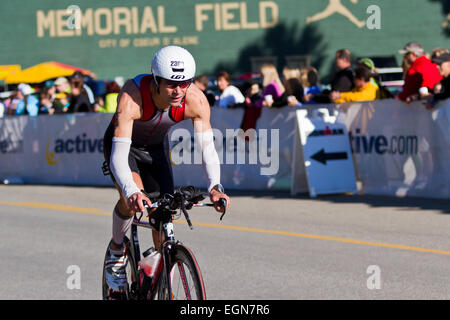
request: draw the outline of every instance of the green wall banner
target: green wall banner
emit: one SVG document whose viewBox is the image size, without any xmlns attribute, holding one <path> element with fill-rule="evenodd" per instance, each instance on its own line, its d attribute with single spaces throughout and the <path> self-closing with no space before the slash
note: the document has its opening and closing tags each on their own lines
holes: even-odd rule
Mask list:
<svg viewBox="0 0 450 320">
<path fill-rule="evenodd" d="M 273 61 L 280 69 L 285 65 L 296 63 L 312 64 L 324 75 L 330 71 L 335 50 L 349 48 L 355 56 L 395 56 L 399 65 L 402 59 L 398 52 L 408 41 L 419 41 L 428 52 L 437 47 L 449 47 L 450 19 L 448 1 L 442 0 L 272 0 L 217 1 L 209 0 L 170 0 L 99 0 L 95 1 L 75 0 L 3 0 L 0 15 L 0 65 L 19 64 L 24 68 L 46 61 L 56 61 L 91 70 L 101 78 L 120 76 L 127 78 L 139 73 L 149 72 L 151 58 L 158 48 L 171 44 L 180 45 L 191 51 L 197 61 L 198 72 L 212 75 L 220 69 L 224 69 L 235 75 L 256 69 L 258 61 Z"/>
</svg>

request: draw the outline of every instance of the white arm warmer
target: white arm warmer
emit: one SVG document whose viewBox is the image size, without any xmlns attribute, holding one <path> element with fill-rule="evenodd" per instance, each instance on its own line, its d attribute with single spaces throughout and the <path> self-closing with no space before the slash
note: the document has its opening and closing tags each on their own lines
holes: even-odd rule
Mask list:
<svg viewBox="0 0 450 320">
<path fill-rule="evenodd" d="M 122 190 L 126 198 L 127 199 L 135 193 L 139 193 L 141 192 L 133 180 L 131 170 L 128 164 L 128 159 L 131 143 L 131 138 L 124 138 L 112 137 L 112 149 L 110 159 L 110 169 L 116 181 Z"/>
<path fill-rule="evenodd" d="M 220 160 L 214 145 L 214 139 L 212 130 L 201 132 L 194 132 L 194 138 L 196 142 L 196 145 L 200 148 L 202 156 L 202 163 L 203 169 L 207 177 L 209 185 L 208 186 L 208 193 L 215 185 L 220 183 Z"/>
</svg>

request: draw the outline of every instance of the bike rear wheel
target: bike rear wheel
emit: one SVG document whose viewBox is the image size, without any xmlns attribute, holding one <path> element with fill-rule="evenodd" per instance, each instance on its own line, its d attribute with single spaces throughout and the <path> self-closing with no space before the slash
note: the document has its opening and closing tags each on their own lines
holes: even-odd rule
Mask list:
<svg viewBox="0 0 450 320">
<path fill-rule="evenodd" d="M 180 244 L 172 245 L 170 264 L 170 275 L 169 279 L 172 292 L 168 293 L 167 279 L 164 279 L 162 274 L 157 288 L 156 290 L 157 295 L 154 299 L 163 300 L 206 300 L 206 294 L 203 279 L 197 262 L 191 251 L 186 247 Z"/>
</svg>

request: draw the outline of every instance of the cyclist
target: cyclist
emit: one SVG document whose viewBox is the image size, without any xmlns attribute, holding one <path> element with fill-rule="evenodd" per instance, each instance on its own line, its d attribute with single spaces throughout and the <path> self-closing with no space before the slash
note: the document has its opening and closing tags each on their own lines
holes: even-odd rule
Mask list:
<svg viewBox="0 0 450 320">
<path fill-rule="evenodd" d="M 125 269 L 127 264 L 126 247 L 123 242 L 124 237 L 131 225 L 135 212 L 144 212 L 143 199 L 151 206 L 151 201 L 141 192 L 142 188 L 149 193 L 157 191 L 162 195 L 174 192 L 174 184 L 168 152 L 168 132 L 171 126 L 183 120 L 192 119 L 196 144 L 201 149 L 203 169 L 209 181 L 208 189 L 211 201 L 218 212 L 226 210 L 219 203 L 220 198 L 225 198 L 229 207 L 230 200 L 220 183 L 220 165 L 218 156 L 214 146 L 212 129 L 210 122 L 210 107 L 203 92 L 196 86 L 192 84 L 195 73 L 195 60 L 186 49 L 176 46 L 167 46 L 158 50 L 153 57 L 151 68 L 152 73 L 139 75 L 125 83 L 118 97 L 118 105 L 117 110 L 104 135 L 104 147 L 105 161 L 109 168 L 114 183 L 120 194 L 120 199 L 113 210 L 112 238 L 107 250 L 104 268 L 111 298 L 123 296 L 128 286 Z M 153 230 L 153 240 L 156 248 L 159 248 L 159 233 Z"/>
</svg>

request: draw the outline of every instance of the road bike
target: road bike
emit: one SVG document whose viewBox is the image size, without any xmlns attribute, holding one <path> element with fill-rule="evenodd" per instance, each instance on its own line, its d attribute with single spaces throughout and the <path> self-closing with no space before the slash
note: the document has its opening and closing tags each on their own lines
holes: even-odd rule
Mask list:
<svg viewBox="0 0 450 320">
<path fill-rule="evenodd" d="M 125 251 L 128 258 L 127 272 L 128 288 L 121 298 L 128 300 L 206 300 L 205 286 L 199 266 L 192 251 L 175 238 L 173 220 L 179 218 L 182 212 L 189 227 L 193 228 L 188 212 L 194 207 L 214 206 L 212 203 L 198 203 L 206 198 L 207 194 L 202 192 L 191 186 L 176 190 L 173 195 L 167 194 L 160 198 L 158 193 L 150 194 L 145 193 L 152 202 L 150 208 L 145 201 L 144 205 L 147 209 L 149 221 L 143 221 L 143 212 L 135 214 L 130 231 L 130 238 L 125 236 L 124 243 L 126 247 Z M 155 269 L 154 275 L 150 277 L 139 266 L 141 256 L 137 228 L 142 227 L 159 231 L 161 245 L 157 250 L 161 257 L 158 265 Z M 103 299 L 111 299 L 103 270 Z M 226 209 L 226 200 L 222 197 L 218 203 Z M 145 258 L 155 248 L 151 248 L 142 254 Z M 219 220 L 225 215 L 224 211 Z"/>
</svg>

